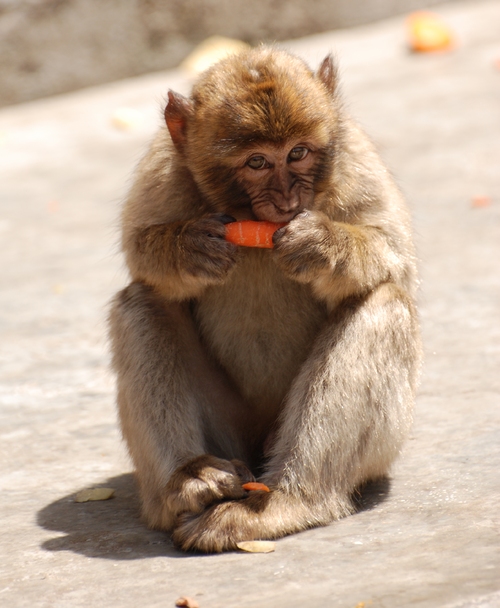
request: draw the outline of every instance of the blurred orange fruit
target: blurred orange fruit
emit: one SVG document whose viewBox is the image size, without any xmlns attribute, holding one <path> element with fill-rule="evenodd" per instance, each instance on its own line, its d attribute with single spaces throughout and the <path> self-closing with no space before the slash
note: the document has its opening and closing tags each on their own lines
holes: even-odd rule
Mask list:
<svg viewBox="0 0 500 608">
<path fill-rule="evenodd" d="M 409 15 L 407 22 L 409 41 L 410 46 L 413 51 L 420 52 L 429 52 L 447 50 L 454 46 L 454 35 L 450 28 L 436 15 L 430 12 L 422 11 L 418 11 Z"/>
</svg>

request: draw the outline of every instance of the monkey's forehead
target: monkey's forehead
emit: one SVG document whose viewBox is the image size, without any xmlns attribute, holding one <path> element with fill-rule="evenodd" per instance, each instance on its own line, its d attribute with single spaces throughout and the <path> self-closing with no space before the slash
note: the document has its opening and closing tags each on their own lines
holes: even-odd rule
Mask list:
<svg viewBox="0 0 500 608">
<path fill-rule="evenodd" d="M 195 106 L 210 106 L 234 100 L 244 104 L 264 103 L 268 97 L 279 95 L 280 92 L 300 105 L 300 101 L 310 102 L 312 97 L 316 100 L 329 97 L 325 87 L 303 60 L 288 53 L 274 48 L 262 47 L 227 57 L 203 73 L 193 88 L 192 96 Z"/>
<path fill-rule="evenodd" d="M 193 89 L 195 121 L 202 125 L 205 132 L 211 131 L 215 138 L 220 130 L 222 136 L 227 137 L 229 131 L 234 138 L 244 140 L 251 138 L 278 142 L 308 135 L 317 131 L 324 132 L 326 123 L 331 124 L 335 116 L 334 104 L 326 88 L 303 61 L 282 51 L 267 48 L 253 50 L 226 59 L 213 67 L 203 75 Z"/>
</svg>

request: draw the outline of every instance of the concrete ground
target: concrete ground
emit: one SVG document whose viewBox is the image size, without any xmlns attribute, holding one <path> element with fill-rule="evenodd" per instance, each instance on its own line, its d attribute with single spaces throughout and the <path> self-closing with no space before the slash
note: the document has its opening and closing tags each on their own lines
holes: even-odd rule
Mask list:
<svg viewBox="0 0 500 608">
<path fill-rule="evenodd" d="M 127 280 L 117 243 L 119 207 L 135 164 L 159 122 L 161 102 L 169 86 L 186 92 L 189 79 L 178 71 L 164 72 L 0 111 L 1 344 L 0 501 L 1 522 L 0 605 L 5 607 L 172 606 L 180 595 L 194 596 L 202 608 L 271 606 L 295 608 L 492 607 L 500 607 L 500 544 L 499 539 L 500 447 L 500 3 L 480 0 L 444 5 L 439 11 L 456 31 L 459 43 L 455 51 L 437 55 L 412 55 L 405 48 L 402 18 L 296 41 L 288 45 L 316 65 L 327 51 L 336 50 L 342 69 L 346 103 L 376 141 L 411 204 L 421 265 L 421 311 L 426 359 L 412 436 L 394 470 L 390 486 L 376 488 L 360 513 L 342 521 L 281 540 L 272 554 L 182 555 L 163 533 L 148 531 L 140 521 L 131 468 L 115 422 L 114 389 L 106 343 L 106 312 L 110 298 Z M 75 504 L 75 491 L 98 485 L 115 487 L 117 497 L 105 502 Z M 112 123 L 119 107 L 133 108 L 136 123 L 121 131 Z"/>
</svg>

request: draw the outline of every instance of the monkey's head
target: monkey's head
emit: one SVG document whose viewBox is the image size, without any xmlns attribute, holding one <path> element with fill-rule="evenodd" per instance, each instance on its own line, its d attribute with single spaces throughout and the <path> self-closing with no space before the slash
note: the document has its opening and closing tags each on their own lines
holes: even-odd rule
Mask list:
<svg viewBox="0 0 500 608">
<path fill-rule="evenodd" d="M 275 49 L 256 49 L 223 60 L 204 73 L 194 87 L 191 100 L 170 91 L 165 118 L 175 148 L 188 167 L 208 204 L 213 210 L 270 221 L 289 221 L 303 210 L 314 208 L 317 196 L 324 189 L 332 171 L 334 147 L 338 129 L 337 105 L 335 99 L 336 74 L 331 56 L 327 57 L 315 75 L 302 60 Z"/>
</svg>

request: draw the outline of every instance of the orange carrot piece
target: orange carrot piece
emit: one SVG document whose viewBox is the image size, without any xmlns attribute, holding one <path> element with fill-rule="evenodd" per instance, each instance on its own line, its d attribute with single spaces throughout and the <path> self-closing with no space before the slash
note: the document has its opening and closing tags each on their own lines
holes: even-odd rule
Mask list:
<svg viewBox="0 0 500 608">
<path fill-rule="evenodd" d="M 269 487 L 262 483 L 258 482 L 249 482 L 242 485 L 242 489 L 249 491 L 257 491 L 270 492 L 270 491 Z"/>
<path fill-rule="evenodd" d="M 409 39 L 409 43 L 412 50 L 418 52 L 426 52 L 441 51 L 449 49 L 454 45 L 454 37 L 450 28 L 436 15 L 430 12 L 422 11 L 417 11 L 409 16 L 407 22 Z"/>
<path fill-rule="evenodd" d="M 247 247 L 264 248 L 273 248 L 273 243 L 272 238 L 274 233 L 280 228 L 286 225 L 286 223 L 276 223 L 264 221 L 256 221 L 244 220 L 230 223 L 225 226 L 226 230 L 225 239 L 234 244 Z"/>
</svg>

